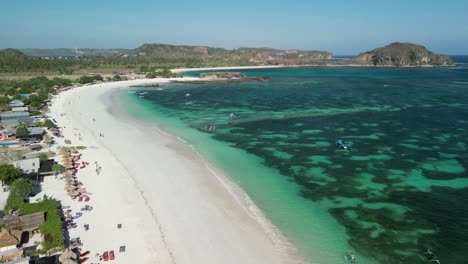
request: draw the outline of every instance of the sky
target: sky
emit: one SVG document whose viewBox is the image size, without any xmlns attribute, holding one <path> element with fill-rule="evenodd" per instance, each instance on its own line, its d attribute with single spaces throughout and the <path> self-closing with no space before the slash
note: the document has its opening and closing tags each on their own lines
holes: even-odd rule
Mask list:
<svg viewBox="0 0 468 264">
<path fill-rule="evenodd" d="M 468 54 L 468 0 L 291 0 L 287 1 L 265 0 L 239 0 L 235 1 L 209 0 L 190 1 L 186 0 L 134 0 L 130 1 L 108 0 L 2 0 L 0 6 L 0 49 L 7 48 L 135 48 L 145 43 L 158 43 L 182 45 L 199 45 L 232 49 L 242 47 L 269 47 L 283 49 L 327 50 L 337 55 L 352 55 L 388 44 L 395 41 L 421 44 L 433 51 L 451 55 Z"/>
</svg>

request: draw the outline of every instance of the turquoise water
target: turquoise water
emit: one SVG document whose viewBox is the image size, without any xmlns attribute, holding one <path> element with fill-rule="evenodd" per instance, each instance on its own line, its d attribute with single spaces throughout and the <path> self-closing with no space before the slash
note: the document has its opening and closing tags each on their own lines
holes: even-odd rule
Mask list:
<svg viewBox="0 0 468 264">
<path fill-rule="evenodd" d="M 137 117 L 156 122 L 166 130 L 179 136 L 195 146 L 202 155 L 221 168 L 247 192 L 272 221 L 304 254 L 316 263 L 345 263 L 343 256 L 346 252 L 355 252 L 360 263 L 428 263 L 423 252 L 430 248 L 445 263 L 465 263 L 468 256 L 468 188 L 467 163 L 468 95 L 468 68 L 458 67 L 447 69 L 311 68 L 247 70 L 241 71 L 249 75 L 266 75 L 272 77 L 271 81 L 217 85 L 169 84 L 162 90 L 140 89 L 150 92 L 141 98 L 135 93 L 122 92 L 122 98 L 129 111 Z M 335 142 L 339 138 L 352 144 L 349 150 L 336 149 Z M 210 132 L 205 130 L 207 124 L 214 124 L 217 130 Z"/>
</svg>

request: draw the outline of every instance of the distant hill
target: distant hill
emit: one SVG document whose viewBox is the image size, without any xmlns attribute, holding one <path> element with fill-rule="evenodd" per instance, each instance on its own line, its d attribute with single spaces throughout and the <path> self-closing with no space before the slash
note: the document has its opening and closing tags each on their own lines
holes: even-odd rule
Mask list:
<svg viewBox="0 0 468 264">
<path fill-rule="evenodd" d="M 400 43 L 396 42 L 383 47 L 362 53 L 350 59 L 338 60 L 332 60 L 332 53 L 324 51 L 283 50 L 268 48 L 240 48 L 231 50 L 204 46 L 191 46 L 156 44 L 145 44 L 135 49 L 130 50 L 122 49 L 82 49 L 78 50 L 72 49 L 24 49 L 20 51 L 12 49 L 0 50 L 0 72 L 41 72 L 69 74 L 82 70 L 92 70 L 94 73 L 97 69 L 123 72 L 138 71 L 143 67 L 156 68 L 184 68 L 261 65 L 284 65 L 299 66 L 303 65 L 326 66 L 356 66 L 354 65 L 385 67 L 389 66 L 400 67 L 449 66 L 454 65 L 453 61 L 447 56 L 436 54 L 428 50 L 423 46 L 410 43 Z"/>
<path fill-rule="evenodd" d="M 450 66 L 454 65 L 453 61 L 447 56 L 434 53 L 428 50 L 423 46 L 411 43 L 403 43 L 395 42 L 383 47 L 362 53 L 351 59 L 351 63 L 363 65 L 384 66 L 409 67 L 434 66 Z"/>
<path fill-rule="evenodd" d="M 52 49 L 35 49 L 29 48 L 31 49 L 20 49 L 18 50 L 31 57 L 47 57 L 51 58 L 64 57 L 69 57 L 84 56 L 88 57 L 99 56 L 109 57 L 117 53 L 126 52 L 129 50 L 127 49 L 87 49 L 89 48 L 81 49 L 60 48 Z"/>
<path fill-rule="evenodd" d="M 25 54 L 17 50 L 13 49 L 3 49 L 5 50 L 0 50 L 0 62 L 14 61 L 19 60 L 24 60 L 28 58 Z"/>
<path fill-rule="evenodd" d="M 113 57 L 126 58 L 136 58 L 147 62 L 160 61 L 170 63 L 177 63 L 183 61 L 190 62 L 200 65 L 254 65 L 277 64 L 292 64 L 299 65 L 308 64 L 318 60 L 328 59 L 332 59 L 332 53 L 323 51 L 282 50 L 267 48 L 242 48 L 230 50 L 222 48 L 215 48 L 204 46 L 181 46 L 161 44 L 145 44 L 135 49 L 114 55 Z"/>
</svg>

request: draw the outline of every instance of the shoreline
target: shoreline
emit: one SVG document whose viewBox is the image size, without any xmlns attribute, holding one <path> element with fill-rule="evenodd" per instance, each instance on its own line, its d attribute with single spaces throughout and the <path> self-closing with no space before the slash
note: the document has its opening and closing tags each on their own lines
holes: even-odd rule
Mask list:
<svg viewBox="0 0 468 264">
<path fill-rule="evenodd" d="M 96 120 L 106 117 L 106 123 L 114 126 L 105 128 L 106 130 L 125 129 L 131 130 L 124 136 L 151 137 L 161 142 L 155 144 L 147 142 L 152 148 L 142 146 L 145 142 L 131 140 L 143 150 L 148 150 L 149 155 L 165 158 L 164 163 L 173 163 L 186 168 L 179 173 L 186 173 L 190 178 L 182 178 L 177 181 L 192 181 L 194 186 L 187 186 L 189 191 L 193 191 L 191 187 L 204 188 L 204 184 L 209 183 L 211 187 L 204 191 L 213 192 L 208 195 L 197 194 L 195 198 L 202 199 L 202 208 L 209 207 L 212 213 L 207 215 L 201 211 L 185 207 L 185 213 L 203 219 L 198 225 L 204 226 L 206 222 L 214 221 L 210 226 L 222 225 L 217 232 L 203 233 L 199 230 L 186 230 L 186 234 L 176 229 L 193 229 L 173 215 L 178 214 L 167 208 L 173 202 L 183 207 L 183 201 L 179 201 L 170 194 L 162 195 L 149 194 L 148 186 L 151 183 L 157 186 L 166 184 L 165 188 L 158 190 L 163 193 L 167 187 L 179 191 L 180 186 L 172 186 L 170 180 L 165 179 L 175 168 L 166 168 L 158 175 L 159 179 L 148 182 L 148 177 L 141 177 L 141 170 L 133 168 L 136 164 L 151 167 L 155 164 L 147 164 L 154 159 L 147 159 L 139 154 L 142 161 L 127 161 L 132 159 L 123 152 L 124 141 L 116 144 L 115 138 L 95 138 L 88 143 L 97 143 L 98 149 L 92 148 L 88 152 L 102 153 L 99 149 L 104 148 L 111 154 L 111 158 L 117 159 L 127 173 L 126 178 L 131 181 L 140 197 L 138 202 L 148 208 L 153 220 L 143 223 L 146 227 L 152 227 L 158 230 L 151 235 L 159 237 L 160 241 L 151 245 L 149 252 L 157 252 L 165 256 L 154 256 L 156 260 L 166 263 L 189 263 L 193 261 L 207 263 L 237 263 L 241 262 L 252 263 L 306 263 L 298 251 L 270 221 L 243 190 L 217 168 L 205 160 L 192 146 L 175 136 L 160 129 L 157 125 L 132 117 L 115 104 L 117 92 L 132 84 L 155 83 L 167 83 L 169 79 L 140 79 L 138 80 L 91 85 L 74 88 L 59 95 L 60 101 L 54 100 L 54 114 L 50 114 L 61 122 L 67 121 L 76 125 L 81 123 L 78 132 L 98 128 L 101 124 L 92 127 L 86 126 L 83 115 L 87 115 L 89 120 L 89 109 L 82 109 L 78 116 L 65 120 L 60 116 L 56 116 L 60 109 L 60 102 L 63 109 L 67 108 L 64 100 L 68 100 L 73 93 L 74 101 L 85 95 L 89 102 L 93 96 L 95 101 L 102 103 L 91 114 L 98 116 Z M 204 242 L 212 248 L 200 253 L 199 245 L 193 244 L 192 247 L 198 248 L 197 252 L 180 244 L 182 239 L 187 243 L 191 239 L 198 244 L 204 244 L 198 236 L 212 236 Z M 85 142 L 91 136 L 88 131 L 84 137 Z M 105 135 L 113 134 L 103 129 Z M 193 181 L 193 175 L 201 178 Z M 229 237 L 227 246 L 223 241 Z M 194 78 L 183 77 L 187 80 L 193 80 Z M 86 108 L 94 108 L 89 103 Z M 197 207 L 195 199 L 192 206 Z M 101 86 L 102 89 L 90 89 Z M 96 246 L 105 242 L 101 240 Z M 95 192 L 100 190 L 94 186 Z M 65 137 L 70 136 L 64 131 Z M 172 223 L 179 221 L 179 225 Z M 218 243 L 212 242 L 218 239 Z M 230 253 L 225 252 L 228 248 Z M 222 199 L 211 199 L 215 197 Z"/>
</svg>

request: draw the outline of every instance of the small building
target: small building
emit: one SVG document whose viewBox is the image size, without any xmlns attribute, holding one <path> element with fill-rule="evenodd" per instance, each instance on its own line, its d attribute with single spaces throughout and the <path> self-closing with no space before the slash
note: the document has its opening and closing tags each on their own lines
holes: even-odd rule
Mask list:
<svg viewBox="0 0 468 264">
<path fill-rule="evenodd" d="M 18 125 L 20 123 L 32 123 L 33 119 L 30 117 L 30 113 L 29 112 L 19 111 L 8 111 L 10 112 L 6 112 L 0 113 L 0 120 L 3 126 L 6 127 L 10 127 Z"/>
<path fill-rule="evenodd" d="M 23 107 L 24 105 L 24 103 L 22 101 L 18 100 L 12 100 L 9 105 L 11 106 L 9 107 Z"/>
<path fill-rule="evenodd" d="M 11 138 L 9 137 L 14 137 L 15 133 L 16 132 L 10 129 L 4 129 L 6 130 L 1 130 L 0 133 L 0 140 L 5 140 Z"/>
<path fill-rule="evenodd" d="M 43 137 L 45 133 L 45 129 L 37 127 L 30 127 L 29 129 L 28 127 L 29 134 L 26 136 L 25 137 L 30 140 L 42 140 Z"/>
<path fill-rule="evenodd" d="M 25 112 L 29 111 L 29 107 L 27 106 L 23 106 L 25 107 L 12 107 L 11 111 L 14 112 Z"/>
<path fill-rule="evenodd" d="M 29 112 L 24 112 L 26 111 L 18 112 L 10 111 L 8 112 L 4 112 L 0 113 L 0 118 L 2 121 L 7 120 L 15 119 L 19 118 L 30 117 L 30 116 Z"/>
<path fill-rule="evenodd" d="M 9 256 L 9 259 L 20 259 L 23 254 L 23 247 L 28 244 L 33 236 L 38 231 L 40 227 L 45 221 L 45 212 L 39 212 L 31 214 L 19 216 L 15 214 L 11 215 L 7 215 L 0 219 L 0 225 L 2 225 L 2 231 L 5 237 L 4 241 L 9 243 L 1 244 L 1 238 L 0 241 L 0 246 L 3 245 L 6 250 L 8 247 L 8 251 L 3 251 L 9 254 L 15 253 L 14 257 Z M 22 247 L 17 247 L 17 245 L 21 245 Z"/>
<path fill-rule="evenodd" d="M 0 130 L 0 140 L 4 140 L 8 138 L 8 133 L 7 135 L 6 131 L 2 130 L 1 132 Z"/>
<path fill-rule="evenodd" d="M 30 159 L 25 159 L 14 161 L 12 163 L 15 167 L 21 170 L 23 174 L 30 174 L 37 173 L 39 172 L 40 164 L 40 159 L 38 158 L 32 158 Z"/>
<path fill-rule="evenodd" d="M 21 258 L 23 254 L 23 250 L 18 248 L 17 245 L 21 242 L 7 230 L 5 229 L 4 229 L 0 231 L 0 262 L 5 262 L 20 258 Z"/>
</svg>

